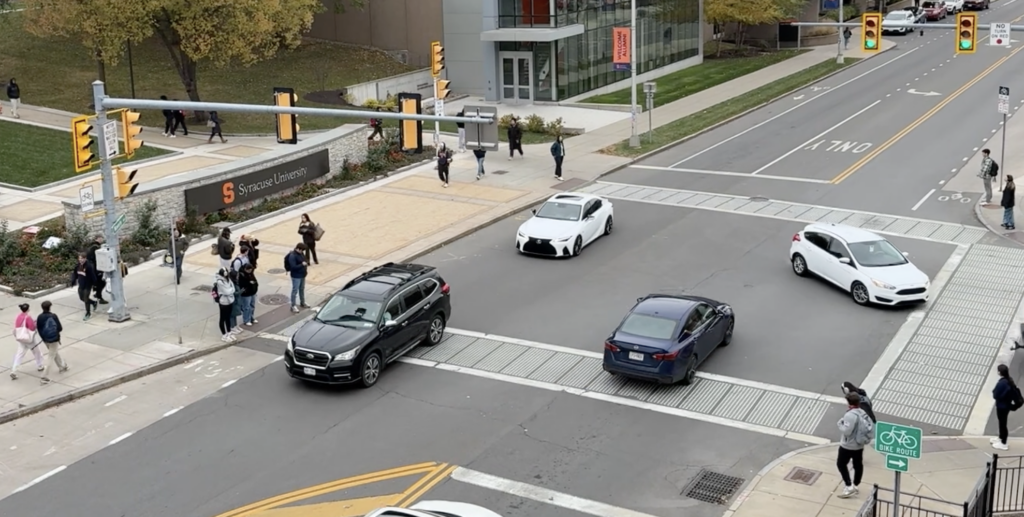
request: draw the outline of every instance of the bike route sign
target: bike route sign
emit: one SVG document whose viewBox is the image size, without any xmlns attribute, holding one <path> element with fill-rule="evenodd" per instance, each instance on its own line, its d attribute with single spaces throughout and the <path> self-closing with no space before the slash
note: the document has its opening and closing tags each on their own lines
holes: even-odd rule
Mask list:
<svg viewBox="0 0 1024 517">
<path fill-rule="evenodd" d="M 921 459 L 922 430 L 918 428 L 879 421 L 875 425 L 875 437 L 874 448 L 880 453 L 892 456 L 915 459 Z"/>
</svg>

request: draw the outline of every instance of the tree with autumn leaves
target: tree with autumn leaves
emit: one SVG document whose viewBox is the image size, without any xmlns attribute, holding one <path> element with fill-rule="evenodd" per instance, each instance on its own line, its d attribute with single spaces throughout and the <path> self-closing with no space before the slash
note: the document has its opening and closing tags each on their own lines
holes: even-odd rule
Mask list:
<svg viewBox="0 0 1024 517">
<path fill-rule="evenodd" d="M 742 46 L 747 28 L 752 26 L 768 24 L 775 24 L 787 19 L 795 17 L 801 12 L 807 3 L 807 0 L 704 0 L 704 18 L 707 23 L 725 27 L 732 26 L 735 30 L 734 40 L 738 46 Z M 720 41 L 716 50 L 716 54 L 720 54 L 722 49 Z"/>
</svg>

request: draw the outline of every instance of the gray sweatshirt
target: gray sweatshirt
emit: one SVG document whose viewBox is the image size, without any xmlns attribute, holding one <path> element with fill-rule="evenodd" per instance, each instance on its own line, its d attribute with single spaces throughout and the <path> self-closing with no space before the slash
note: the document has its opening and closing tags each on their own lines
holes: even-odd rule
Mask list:
<svg viewBox="0 0 1024 517">
<path fill-rule="evenodd" d="M 837 423 L 840 434 L 840 447 L 849 450 L 860 450 L 864 449 L 864 445 L 858 444 L 855 439 L 858 434 L 865 432 L 864 430 L 859 430 L 858 427 L 862 418 L 870 421 L 866 413 L 861 408 L 852 408 L 846 412 L 842 418 Z"/>
<path fill-rule="evenodd" d="M 215 285 L 219 296 L 218 303 L 221 305 L 231 305 L 234 303 L 235 293 L 235 288 L 230 279 L 224 278 L 217 275 L 215 281 Z"/>
</svg>

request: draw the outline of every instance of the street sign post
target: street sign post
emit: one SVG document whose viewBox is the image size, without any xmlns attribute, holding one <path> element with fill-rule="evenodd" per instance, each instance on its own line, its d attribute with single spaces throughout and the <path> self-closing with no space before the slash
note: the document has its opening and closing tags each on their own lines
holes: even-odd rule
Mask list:
<svg viewBox="0 0 1024 517">
<path fill-rule="evenodd" d="M 998 46 L 1009 47 L 1011 42 L 1010 35 L 1011 30 L 1010 23 L 998 23 L 994 22 L 990 24 L 990 31 L 989 44 L 992 46 Z"/>
<path fill-rule="evenodd" d="M 1010 111 L 1009 100 L 1010 90 L 1008 86 L 999 86 L 998 93 L 998 112 L 1002 115 L 1001 140 L 1001 146 L 999 168 L 999 178 L 1000 192 L 1002 188 L 1003 171 L 1006 170 L 1005 158 L 1006 142 L 1006 129 L 1007 119 Z"/>
<path fill-rule="evenodd" d="M 82 213 L 90 212 L 95 209 L 95 201 L 93 187 L 89 185 L 81 188 L 79 192 L 80 204 Z"/>
<path fill-rule="evenodd" d="M 657 82 L 645 82 L 643 85 L 643 90 L 646 97 L 646 106 L 649 116 L 649 129 L 648 133 L 649 141 L 653 143 L 653 120 L 654 100 L 654 96 L 657 90 Z"/>
<path fill-rule="evenodd" d="M 886 455 L 885 460 L 885 465 L 887 469 L 896 472 L 907 472 L 909 469 L 909 460 L 903 457 L 892 455 Z"/>
<path fill-rule="evenodd" d="M 876 451 L 885 455 L 885 467 L 894 472 L 893 507 L 898 509 L 901 490 L 901 473 L 909 471 L 909 458 L 920 459 L 921 455 L 922 429 L 888 422 L 877 421 L 875 425 L 875 436 L 874 447 Z"/>
<path fill-rule="evenodd" d="M 126 221 L 126 214 L 122 213 L 112 224 L 112 229 L 114 233 L 118 232 L 122 228 Z"/>
<path fill-rule="evenodd" d="M 111 159 L 117 156 L 119 150 L 116 121 L 111 121 L 103 124 L 103 135 L 105 142 L 106 158 Z"/>
</svg>

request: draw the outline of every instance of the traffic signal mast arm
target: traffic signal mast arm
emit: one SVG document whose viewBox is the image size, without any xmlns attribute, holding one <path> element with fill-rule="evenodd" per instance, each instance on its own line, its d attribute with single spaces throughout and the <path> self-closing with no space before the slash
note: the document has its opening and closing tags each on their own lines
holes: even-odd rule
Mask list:
<svg viewBox="0 0 1024 517">
<path fill-rule="evenodd" d="M 853 28 L 862 27 L 862 22 L 792 22 L 782 24 L 785 25 L 807 27 L 848 27 Z M 915 29 L 960 29 L 959 25 L 951 23 L 917 23 L 913 24 L 901 24 L 900 27 L 911 27 Z M 991 25 L 989 24 L 976 24 L 977 31 L 990 31 Z M 1011 32 L 1024 32 L 1024 25 L 1010 25 Z M 971 15 L 975 15 L 978 13 L 964 13 Z"/>
</svg>

